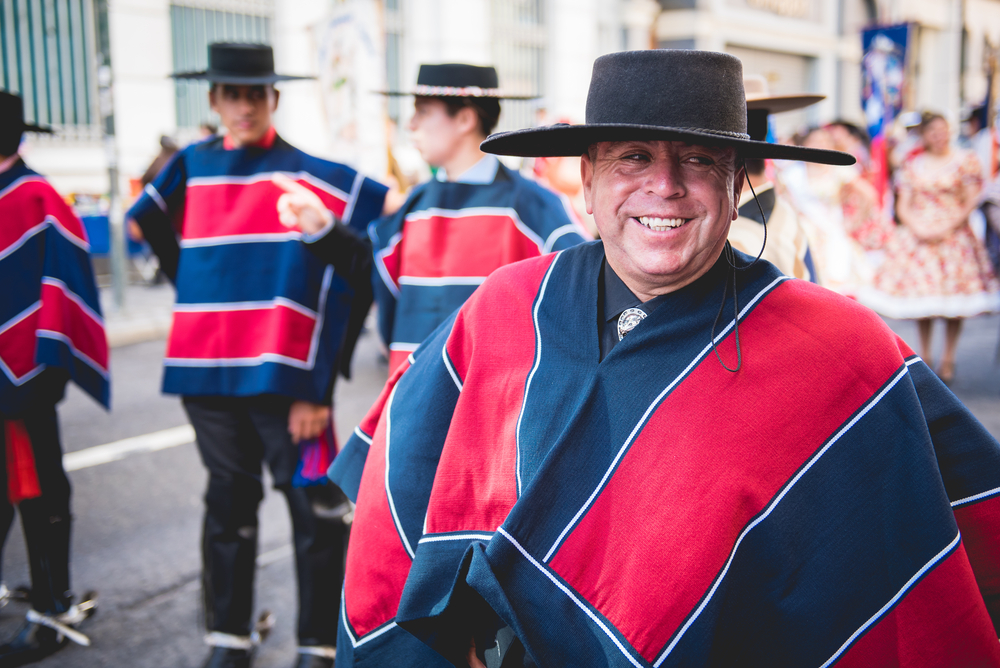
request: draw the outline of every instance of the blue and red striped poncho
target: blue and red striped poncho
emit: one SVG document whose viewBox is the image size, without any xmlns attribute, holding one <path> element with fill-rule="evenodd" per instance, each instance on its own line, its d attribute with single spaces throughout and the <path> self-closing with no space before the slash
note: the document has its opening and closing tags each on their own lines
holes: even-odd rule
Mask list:
<svg viewBox="0 0 1000 668">
<path fill-rule="evenodd" d="M 495 176 L 490 183 L 441 182 L 434 179 L 418 187 L 399 211 L 373 223 L 368 231 L 373 243 L 375 267 L 374 290 L 378 306 L 380 335 L 390 350 L 390 371 L 398 367 L 438 325 L 450 316 L 495 269 L 510 263 L 567 248 L 583 241 L 583 228 L 573 223 L 562 200 L 557 195 L 498 163 Z"/>
<path fill-rule="evenodd" d="M 872 312 L 827 290 L 783 275 L 763 261 L 739 274 L 741 371 L 729 374 L 713 353 L 710 337 L 730 270 L 723 260 L 696 282 L 672 294 L 599 363 L 597 293 L 603 246 L 595 242 L 497 270 L 465 305 L 413 355 L 404 373 L 392 376 L 379 401 L 334 464 L 332 475 L 358 503 L 349 549 L 337 665 L 356 666 L 446 666 L 437 652 L 468 616 L 472 590 L 512 627 L 538 666 L 1000 666 L 1000 446 L 921 361 Z M 731 314 L 716 329 L 721 357 L 733 368 L 737 355 Z M 732 290 L 722 313 L 733 314 Z"/>
<path fill-rule="evenodd" d="M 343 165 L 313 157 L 287 144 L 272 130 L 260 145 L 230 150 L 222 136 L 186 148 L 177 154 L 129 211 L 160 258 L 165 273 L 176 281 L 177 297 L 165 360 L 163 392 L 184 395 L 244 396 L 278 394 L 318 403 L 327 400 L 338 364 L 345 368 L 354 342 L 344 339 L 359 277 L 342 276 L 307 250 L 300 234 L 281 225 L 275 206 L 282 191 L 270 181 L 274 173 L 282 173 L 315 192 L 340 221 L 363 235 L 368 223 L 381 213 L 386 188 Z M 368 290 L 368 273 L 360 278 Z"/>
<path fill-rule="evenodd" d="M 0 174 L 0 301 L 0 414 L 16 415 L 32 402 L 34 382 L 45 368 L 66 369 L 70 378 L 105 407 L 109 407 L 110 398 L 107 342 L 85 229 L 79 218 L 45 179 L 18 160 L 10 169 Z"/>
</svg>

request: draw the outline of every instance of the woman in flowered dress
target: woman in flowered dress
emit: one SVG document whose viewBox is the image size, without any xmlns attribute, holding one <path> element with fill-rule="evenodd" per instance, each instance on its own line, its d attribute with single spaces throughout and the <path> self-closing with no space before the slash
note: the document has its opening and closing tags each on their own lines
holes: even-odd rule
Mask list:
<svg viewBox="0 0 1000 668">
<path fill-rule="evenodd" d="M 859 296 L 861 301 L 885 316 L 917 320 L 922 354 L 926 364 L 931 365 L 931 334 L 934 317 L 946 320 L 946 341 L 938 373 L 947 383 L 953 379 L 955 350 L 964 318 L 1000 309 L 1000 286 L 993 272 L 984 247 L 972 232 L 968 222 L 969 213 L 977 206 L 982 185 L 981 168 L 974 153 L 951 147 L 948 122 L 938 114 L 925 114 L 920 128 L 924 151 L 903 164 L 899 178 L 896 212 L 899 223 L 887 244 L 885 261 L 876 274 L 874 289 Z"/>
</svg>

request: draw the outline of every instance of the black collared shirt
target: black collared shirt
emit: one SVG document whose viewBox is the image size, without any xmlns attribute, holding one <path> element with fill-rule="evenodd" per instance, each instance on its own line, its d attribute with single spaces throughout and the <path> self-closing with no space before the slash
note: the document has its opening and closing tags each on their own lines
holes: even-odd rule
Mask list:
<svg viewBox="0 0 1000 668">
<path fill-rule="evenodd" d="M 604 259 L 602 263 L 598 288 L 598 311 L 601 315 L 598 322 L 598 326 L 600 346 L 600 359 L 603 360 L 619 341 L 617 321 L 622 312 L 629 308 L 638 308 L 648 315 L 663 301 L 660 297 L 656 297 L 646 302 L 642 302 L 627 286 Z"/>
</svg>

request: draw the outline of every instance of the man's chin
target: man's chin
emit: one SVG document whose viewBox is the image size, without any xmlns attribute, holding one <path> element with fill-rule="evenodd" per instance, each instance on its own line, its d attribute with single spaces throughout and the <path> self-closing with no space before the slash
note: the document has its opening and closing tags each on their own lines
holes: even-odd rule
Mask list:
<svg viewBox="0 0 1000 668">
<path fill-rule="evenodd" d="M 231 135 L 236 142 L 241 146 L 252 145 L 261 141 L 265 135 L 267 131 L 238 131 L 231 132 Z"/>
</svg>

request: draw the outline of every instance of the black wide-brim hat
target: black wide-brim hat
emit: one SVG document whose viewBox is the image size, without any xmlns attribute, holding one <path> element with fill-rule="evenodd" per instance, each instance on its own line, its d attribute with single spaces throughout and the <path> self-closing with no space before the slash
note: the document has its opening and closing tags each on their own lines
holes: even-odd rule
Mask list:
<svg viewBox="0 0 1000 668">
<path fill-rule="evenodd" d="M 497 70 L 491 66 L 479 66 L 457 63 L 449 64 L 421 64 L 418 71 L 417 83 L 414 89 L 407 91 L 377 91 L 378 93 L 389 96 L 463 97 L 517 100 L 535 100 L 539 96 L 512 95 L 500 90 Z"/>
<path fill-rule="evenodd" d="M 4 91 L 0 91 L 0 128 L 4 133 L 19 132 L 54 133 L 51 128 L 34 124 L 24 123 L 23 99 L 18 95 Z"/>
<path fill-rule="evenodd" d="M 302 76 L 284 75 L 275 73 L 272 47 L 268 45 L 243 43 L 214 43 L 209 45 L 209 65 L 207 70 L 196 72 L 184 72 L 171 74 L 172 78 L 184 80 L 205 80 L 212 83 L 242 85 L 258 85 L 271 84 L 282 81 L 315 79 L 311 76 Z"/>
<path fill-rule="evenodd" d="M 842 152 L 770 143 L 752 140 L 747 133 L 747 110 L 741 60 L 727 54 L 705 51 L 665 49 L 621 52 L 602 56 L 595 61 L 586 106 L 586 122 L 582 125 L 557 125 L 493 134 L 480 145 L 486 153 L 526 157 L 580 156 L 596 142 L 639 140 L 664 140 L 736 148 L 742 157 L 795 160 L 836 165 L 849 165 L 855 162 L 854 156 Z"/>
</svg>

